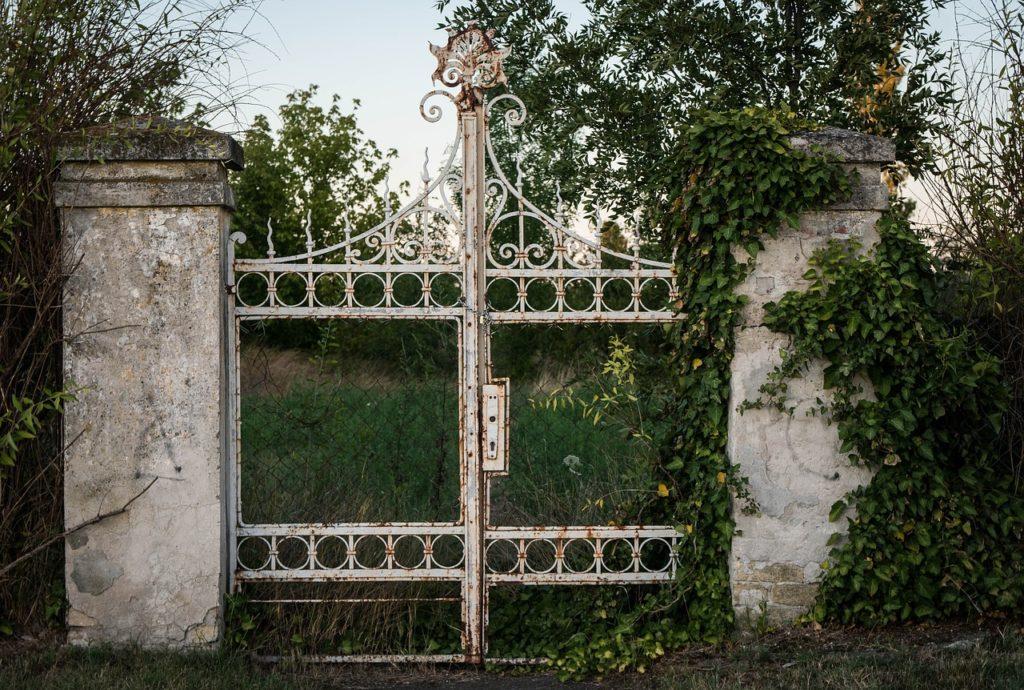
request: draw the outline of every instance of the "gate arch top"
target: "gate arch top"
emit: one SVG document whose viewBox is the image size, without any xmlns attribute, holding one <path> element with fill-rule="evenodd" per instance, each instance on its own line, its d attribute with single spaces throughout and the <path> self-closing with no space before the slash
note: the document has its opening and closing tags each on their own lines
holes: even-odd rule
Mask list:
<svg viewBox="0 0 1024 690">
<path fill-rule="evenodd" d="M 307 215 L 305 252 L 277 257 L 273 243 L 273 226 L 268 219 L 265 258 L 235 258 L 235 245 L 247 242 L 244 233 L 234 233 L 229 244 L 230 286 L 236 289 L 236 314 L 243 319 L 304 317 L 455 318 L 465 315 L 465 257 L 481 257 L 486 296 L 483 311 L 488 321 L 550 322 L 555 321 L 662 321 L 677 318 L 678 291 L 672 263 L 641 256 L 640 243 L 634 238 L 626 253 L 602 244 L 600 209 L 595 209 L 593 228 L 571 227 L 557 188 L 558 207 L 553 213 L 542 210 L 524 194 L 521 153 L 516 156 L 515 178 L 506 173 L 496 155 L 488 122 L 499 116 L 510 129 L 523 125 L 527 116 L 524 102 L 509 92 L 488 100 L 483 90 L 507 82 L 500 61 L 509 51 L 494 46 L 490 34 L 473 26 L 451 36 L 447 47 L 430 46 L 439 63 L 433 79 L 460 89 L 455 95 L 444 89 L 432 89 L 420 100 L 420 114 L 431 124 L 442 120 L 443 108 L 431 99 L 448 99 L 458 112 L 454 136 L 435 171 L 426 155 L 418 195 L 395 211 L 385 192 L 385 218 L 370 228 L 354 228 L 343 215 L 339 242 L 319 247 Z M 481 232 L 465 232 L 474 219 L 464 217 L 465 208 L 483 209 Z M 482 137 L 465 137 L 467 117 L 482 121 Z M 483 167 L 483 185 L 466 180 L 474 159 Z M 285 283 L 292 284 L 288 295 L 281 294 Z"/>
</svg>

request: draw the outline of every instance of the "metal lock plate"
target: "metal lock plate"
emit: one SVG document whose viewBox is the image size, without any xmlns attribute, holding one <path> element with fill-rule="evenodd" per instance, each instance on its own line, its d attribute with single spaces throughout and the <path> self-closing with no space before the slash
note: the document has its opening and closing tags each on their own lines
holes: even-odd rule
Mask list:
<svg viewBox="0 0 1024 690">
<path fill-rule="evenodd" d="M 485 472 L 504 475 L 508 473 L 508 426 L 509 422 L 508 405 L 508 378 L 501 378 L 483 386 L 483 425 L 485 430 L 484 439 L 483 468 Z"/>
</svg>

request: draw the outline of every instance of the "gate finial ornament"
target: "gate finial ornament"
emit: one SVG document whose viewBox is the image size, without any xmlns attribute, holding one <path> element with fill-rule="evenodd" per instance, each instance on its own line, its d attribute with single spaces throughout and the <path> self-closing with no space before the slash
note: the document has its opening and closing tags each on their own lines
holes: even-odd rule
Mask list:
<svg viewBox="0 0 1024 690">
<path fill-rule="evenodd" d="M 469 110 L 481 103 L 483 90 L 508 82 L 501 63 L 509 52 L 509 48 L 499 48 L 493 41 L 495 29 L 485 31 L 479 28 L 476 21 L 470 21 L 462 31 L 449 30 L 448 43 L 444 46 L 429 45 L 430 52 L 438 59 L 438 65 L 432 76 L 433 81 L 439 80 L 448 87 L 461 86 L 460 93 L 456 96 L 455 101 L 460 110 Z"/>
</svg>

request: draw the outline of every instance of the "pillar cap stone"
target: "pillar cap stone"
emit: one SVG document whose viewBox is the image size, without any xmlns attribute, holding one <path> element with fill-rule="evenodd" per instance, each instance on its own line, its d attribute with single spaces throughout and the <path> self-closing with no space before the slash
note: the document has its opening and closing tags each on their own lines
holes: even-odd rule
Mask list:
<svg viewBox="0 0 1024 690">
<path fill-rule="evenodd" d="M 66 135 L 58 149 L 58 159 L 62 162 L 131 161 L 221 161 L 228 169 L 239 170 L 244 167 L 242 147 L 230 136 L 213 130 L 201 128 L 183 121 L 159 116 L 136 116 L 112 123 L 86 128 L 78 132 Z"/>
<path fill-rule="evenodd" d="M 795 149 L 810 152 L 817 150 L 834 156 L 847 163 L 892 163 L 895 159 L 895 148 L 893 142 L 887 138 L 834 127 L 824 127 L 819 130 L 795 133 L 790 139 L 791 146 Z"/>
</svg>

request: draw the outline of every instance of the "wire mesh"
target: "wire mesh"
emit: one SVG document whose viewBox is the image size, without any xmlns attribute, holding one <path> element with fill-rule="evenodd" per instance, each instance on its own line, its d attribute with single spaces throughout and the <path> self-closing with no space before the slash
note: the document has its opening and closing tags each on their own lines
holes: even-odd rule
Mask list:
<svg viewBox="0 0 1024 690">
<path fill-rule="evenodd" d="M 664 332 L 657 325 L 638 326 L 599 325 L 499 325 L 492 333 L 493 374 L 512 378 L 510 413 L 509 476 L 491 480 L 490 525 L 577 525 L 642 524 L 646 505 L 657 500 L 656 446 L 664 425 L 660 412 L 664 379 L 649 364 Z"/>
<path fill-rule="evenodd" d="M 316 322 L 315 340 L 303 349 L 285 348 L 273 322 L 243 322 L 241 368 L 241 517 L 245 523 L 281 523 L 399 521 L 453 521 L 459 518 L 459 427 L 456 331 L 454 322 L 341 321 Z"/>
</svg>

